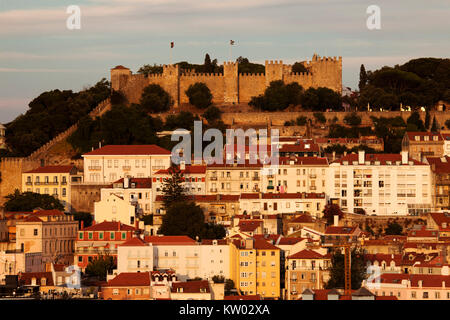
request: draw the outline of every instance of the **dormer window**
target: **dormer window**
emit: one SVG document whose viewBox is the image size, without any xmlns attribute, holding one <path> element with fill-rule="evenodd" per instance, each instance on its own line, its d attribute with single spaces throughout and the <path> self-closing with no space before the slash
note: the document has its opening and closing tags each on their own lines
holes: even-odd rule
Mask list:
<svg viewBox="0 0 450 320">
<path fill-rule="evenodd" d="M 415 141 L 420 141 L 420 136 L 415 136 Z"/>
</svg>

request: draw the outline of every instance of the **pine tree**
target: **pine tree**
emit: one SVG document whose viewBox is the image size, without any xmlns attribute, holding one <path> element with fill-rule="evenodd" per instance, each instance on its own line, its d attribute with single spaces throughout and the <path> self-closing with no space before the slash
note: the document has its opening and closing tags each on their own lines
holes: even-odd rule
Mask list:
<svg viewBox="0 0 450 320">
<path fill-rule="evenodd" d="M 331 261 L 330 278 L 325 286 L 327 289 L 338 288 L 344 288 L 345 282 L 345 265 L 344 254 L 342 254 L 340 250 L 336 250 L 331 257 Z M 365 262 L 364 253 L 361 249 L 354 248 L 351 252 L 351 288 L 355 290 L 359 289 L 363 280 L 367 278 L 367 266 Z"/>
<path fill-rule="evenodd" d="M 174 203 L 185 201 L 186 197 L 183 184 L 184 182 L 184 176 L 178 166 L 172 165 L 168 170 L 170 177 L 164 180 L 164 184 L 162 190 L 164 194 L 163 196 L 164 206 L 166 210 Z"/>
<path fill-rule="evenodd" d="M 213 72 L 213 65 L 211 61 L 211 59 L 208 53 L 206 53 L 204 61 L 204 71 L 205 73 L 209 73 Z"/>
<path fill-rule="evenodd" d="M 367 83 L 368 80 L 366 71 L 363 63 L 360 68 L 360 72 L 359 89 L 360 93 L 364 88 Z"/>
<path fill-rule="evenodd" d="M 431 130 L 431 132 L 435 133 L 439 131 L 439 129 L 436 118 L 434 116 L 432 125 Z"/>
</svg>

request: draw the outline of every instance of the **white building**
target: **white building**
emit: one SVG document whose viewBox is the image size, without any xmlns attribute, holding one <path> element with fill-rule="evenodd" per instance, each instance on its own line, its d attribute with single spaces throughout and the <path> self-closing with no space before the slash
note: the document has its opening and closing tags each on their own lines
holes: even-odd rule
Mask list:
<svg viewBox="0 0 450 320">
<path fill-rule="evenodd" d="M 430 212 L 432 205 L 432 180 L 430 166 L 408 157 L 408 152 L 404 151 L 400 154 L 366 154 L 362 150 L 357 154 L 349 154 L 331 163 L 328 177 L 327 194 L 332 199 L 340 199 L 340 205 L 343 211 L 356 212 L 363 210 L 369 215 L 397 215 L 418 214 L 424 212 Z"/>
<path fill-rule="evenodd" d="M 94 203 L 94 220 L 99 222 L 104 221 L 118 221 L 124 224 L 130 225 L 134 225 L 136 220 L 136 207 L 131 204 L 129 200 L 125 199 L 121 196 L 114 194 L 110 194 L 103 197 L 103 195 L 101 201 Z"/>
<path fill-rule="evenodd" d="M 441 132 L 442 138 L 443 136 L 444 144 L 444 156 L 450 156 L 450 131 L 443 131 L 445 132 Z"/>
<path fill-rule="evenodd" d="M 107 184 L 116 181 L 121 178 L 128 177 L 147 178 L 152 177 L 155 172 L 162 169 L 167 169 L 171 164 L 171 152 L 156 145 L 108 145 L 94 150 L 83 155 L 84 161 L 84 182 L 88 183 Z"/>
<path fill-rule="evenodd" d="M 204 240 L 201 244 L 195 241 L 186 236 L 146 236 L 143 240 L 135 238 L 128 241 L 118 247 L 118 273 L 125 272 L 142 272 L 154 270 L 166 270 L 170 269 L 174 270 L 178 278 L 182 281 L 199 277 L 206 279 L 210 279 L 216 275 L 229 278 L 230 274 L 229 269 L 229 246 L 226 240 Z"/>
<path fill-rule="evenodd" d="M 107 199 L 111 195 L 115 195 L 127 201 L 136 208 L 137 214 L 152 214 L 153 195 L 152 182 L 151 178 L 122 178 L 109 186 L 101 189 L 101 200 Z M 130 224 L 130 222 L 122 221 L 126 224 Z M 97 221 L 103 221 L 102 219 Z M 110 219 L 105 219 L 109 221 Z"/>
<path fill-rule="evenodd" d="M 262 192 L 286 192 L 291 193 L 306 192 L 321 193 L 326 191 L 326 182 L 328 166 L 328 162 L 327 158 L 313 157 L 280 157 L 278 168 L 273 169 L 269 167 L 265 168 L 265 174 L 262 175 L 263 181 L 262 188 Z"/>
<path fill-rule="evenodd" d="M 183 175 L 184 179 L 184 186 L 186 194 L 193 195 L 206 195 L 206 166 L 202 165 L 188 165 L 180 164 L 180 171 Z M 168 169 L 164 169 L 157 171 L 154 175 L 153 180 L 155 195 L 163 195 L 163 188 L 165 179 L 169 178 L 170 174 Z"/>
<path fill-rule="evenodd" d="M 322 212 L 326 204 L 326 197 L 324 193 L 252 193 L 250 194 L 241 194 L 239 202 L 240 214 L 247 213 L 260 213 L 264 215 L 271 214 L 291 214 L 307 212 L 316 217 L 320 218 L 323 214 Z"/>
</svg>

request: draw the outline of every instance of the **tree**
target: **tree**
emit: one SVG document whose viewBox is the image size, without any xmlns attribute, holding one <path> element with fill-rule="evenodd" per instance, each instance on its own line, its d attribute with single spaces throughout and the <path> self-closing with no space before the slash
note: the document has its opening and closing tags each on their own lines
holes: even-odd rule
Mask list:
<svg viewBox="0 0 450 320">
<path fill-rule="evenodd" d="M 173 101 L 169 94 L 159 85 L 155 84 L 150 84 L 149 86 L 145 87 L 143 91 L 140 99 L 140 103 L 142 107 L 146 112 L 153 113 L 158 113 L 168 111 L 173 104 Z"/>
<path fill-rule="evenodd" d="M 336 250 L 333 254 L 331 260 L 330 278 L 325 286 L 327 289 L 338 288 L 345 288 L 345 257 L 340 250 Z M 362 282 L 367 276 L 366 269 L 366 265 L 363 250 L 355 248 L 351 250 L 351 286 L 352 290 L 356 290 L 360 288 Z"/>
<path fill-rule="evenodd" d="M 305 126 L 307 123 L 307 119 L 308 121 L 307 117 L 303 116 L 300 116 L 296 118 L 296 121 L 295 121 L 298 126 Z"/>
<path fill-rule="evenodd" d="M 327 224 L 330 225 L 332 225 L 334 221 L 334 216 L 336 216 L 336 214 L 339 218 L 340 220 L 342 218 L 344 214 L 343 213 L 339 206 L 340 205 L 330 203 L 326 205 L 323 211 L 323 217 L 327 220 Z"/>
<path fill-rule="evenodd" d="M 439 129 L 436 118 L 434 115 L 433 120 L 432 126 L 431 128 L 431 132 L 435 133 L 439 131 Z"/>
<path fill-rule="evenodd" d="M 215 283 L 225 283 L 225 277 L 223 276 L 216 275 L 212 277 L 212 281 Z"/>
<path fill-rule="evenodd" d="M 126 99 L 122 92 L 113 90 L 111 94 L 110 99 L 112 105 L 119 105 L 124 104 L 126 103 Z"/>
<path fill-rule="evenodd" d="M 214 106 L 209 106 L 203 114 L 203 116 L 210 124 L 213 123 L 221 118 L 221 115 L 222 113 L 220 109 Z"/>
<path fill-rule="evenodd" d="M 184 176 L 183 173 L 178 166 L 172 165 L 168 170 L 170 177 L 164 180 L 162 189 L 163 193 L 163 200 L 166 210 L 173 204 L 184 201 L 186 197 L 183 184 L 184 180 Z"/>
<path fill-rule="evenodd" d="M 361 64 L 360 69 L 359 83 L 359 87 L 360 93 L 363 90 L 366 85 L 368 80 L 367 75 L 364 64 Z"/>
<path fill-rule="evenodd" d="M 317 122 L 322 124 L 326 123 L 326 119 L 323 113 L 319 112 L 315 112 L 313 115 Z"/>
<path fill-rule="evenodd" d="M 223 239 L 226 235 L 226 231 L 223 225 L 219 224 L 211 223 L 205 223 L 204 227 L 201 234 L 201 238 L 204 239 Z"/>
<path fill-rule="evenodd" d="M 328 88 L 322 87 L 316 88 L 309 88 L 302 94 L 301 101 L 302 108 L 307 110 L 320 111 L 325 111 L 328 109 L 338 110 L 342 109 L 342 98 L 340 94 Z"/>
<path fill-rule="evenodd" d="M 353 126 L 359 126 L 361 123 L 361 117 L 358 116 L 357 113 L 354 112 L 350 114 L 345 116 L 344 121 L 347 124 Z"/>
<path fill-rule="evenodd" d="M 238 72 L 240 73 L 259 74 L 263 74 L 265 71 L 265 66 L 261 64 L 251 63 L 248 59 L 241 56 L 235 60 L 238 64 Z"/>
<path fill-rule="evenodd" d="M 64 211 L 64 206 L 60 202 L 60 201 L 52 196 L 45 194 L 40 194 L 31 192 L 27 192 L 21 193 L 17 188 L 12 195 L 10 194 L 4 197 L 8 200 L 4 204 L 5 211 L 10 211 L 14 212 L 21 211 L 32 211 L 37 208 L 48 210 L 54 209 Z"/>
<path fill-rule="evenodd" d="M 235 285 L 233 280 L 231 279 L 226 279 L 225 284 L 225 295 L 228 295 L 231 291 L 231 290 L 235 289 Z"/>
<path fill-rule="evenodd" d="M 308 71 L 307 69 L 302 62 L 295 62 L 292 66 L 292 73 L 308 73 Z"/>
<path fill-rule="evenodd" d="M 389 222 L 387 227 L 385 230 L 385 234 L 388 235 L 402 235 L 403 231 L 403 227 L 401 225 L 394 221 L 395 222 Z"/>
<path fill-rule="evenodd" d="M 450 129 L 450 119 L 449 119 L 445 121 L 445 126 L 446 124 L 447 129 Z"/>
<path fill-rule="evenodd" d="M 424 124 L 420 117 L 419 113 L 416 111 L 411 114 L 411 115 L 407 120 L 407 126 L 406 130 L 409 131 L 426 131 L 425 128 Z"/>
<path fill-rule="evenodd" d="M 265 103 L 266 110 L 271 111 L 282 110 L 286 109 L 289 105 L 289 101 L 288 92 L 286 86 L 282 80 L 278 80 L 276 81 L 272 81 L 269 86 L 265 91 L 264 95 Z"/>
<path fill-rule="evenodd" d="M 189 99 L 189 103 L 200 109 L 204 109 L 208 107 L 212 104 L 212 95 L 209 88 L 208 88 L 206 84 L 201 82 L 197 82 L 197 83 L 190 85 L 188 89 L 185 92 Z"/>
<path fill-rule="evenodd" d="M 193 202 L 175 202 L 170 205 L 164 215 L 160 231 L 164 235 L 186 235 L 193 239 L 200 238 L 204 229 L 204 215 L 202 209 Z"/>
<path fill-rule="evenodd" d="M 74 216 L 74 220 L 78 221 L 79 223 L 79 227 L 81 230 L 81 223 L 83 220 L 83 223 L 84 227 L 88 227 L 91 226 L 93 220 L 93 216 L 91 213 L 87 212 L 75 212 L 71 214 Z"/>
<path fill-rule="evenodd" d="M 154 64 L 153 66 L 147 64 L 143 66 L 139 68 L 140 69 L 136 72 L 139 74 L 143 74 L 147 77 L 150 74 L 159 74 L 163 73 L 163 67 L 159 65 Z"/>
<path fill-rule="evenodd" d="M 303 93 L 303 87 L 298 84 L 294 82 L 287 85 L 286 86 L 286 91 L 288 103 L 290 105 L 299 105 L 301 102 L 301 97 Z"/>
<path fill-rule="evenodd" d="M 101 255 L 91 261 L 87 266 L 85 270 L 85 273 L 90 276 L 95 276 L 96 278 L 97 276 L 100 281 L 105 281 L 106 279 L 107 274 L 112 272 L 113 270 L 117 268 L 117 266 L 115 260 L 112 256 L 106 255 Z"/>
</svg>

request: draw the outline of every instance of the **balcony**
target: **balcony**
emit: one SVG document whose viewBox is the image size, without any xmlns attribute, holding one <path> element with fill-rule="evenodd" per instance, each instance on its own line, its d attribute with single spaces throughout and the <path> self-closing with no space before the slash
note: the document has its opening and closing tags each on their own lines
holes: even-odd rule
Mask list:
<svg viewBox="0 0 450 320">
<path fill-rule="evenodd" d="M 259 181 L 260 177 L 259 179 L 259 176 L 253 176 L 252 179 L 254 181 Z"/>
<path fill-rule="evenodd" d="M 314 179 L 318 176 L 315 174 L 311 174 L 310 173 L 309 178 Z"/>
<path fill-rule="evenodd" d="M 210 192 L 217 192 L 217 188 L 212 188 L 211 187 Z"/>
<path fill-rule="evenodd" d="M 122 166 L 122 168 L 124 171 L 128 171 L 131 170 L 131 166 Z"/>
<path fill-rule="evenodd" d="M 101 166 L 88 166 L 88 169 L 92 171 L 97 171 L 101 170 Z"/>
<path fill-rule="evenodd" d="M 213 181 L 217 181 L 217 176 L 214 176 L 210 177 L 210 180 Z"/>
<path fill-rule="evenodd" d="M 274 186 L 267 186 L 268 191 L 269 190 L 273 190 L 274 188 Z"/>
<path fill-rule="evenodd" d="M 318 188 L 315 186 L 310 186 L 310 190 L 315 190 Z"/>
<path fill-rule="evenodd" d="M 61 185 L 67 185 L 67 181 L 63 181 L 62 180 Z"/>
<path fill-rule="evenodd" d="M 274 178 L 274 175 L 272 174 L 267 175 L 268 178 Z"/>
<path fill-rule="evenodd" d="M 27 181 L 26 184 L 27 185 L 32 185 L 32 182 L 31 181 Z"/>
</svg>

